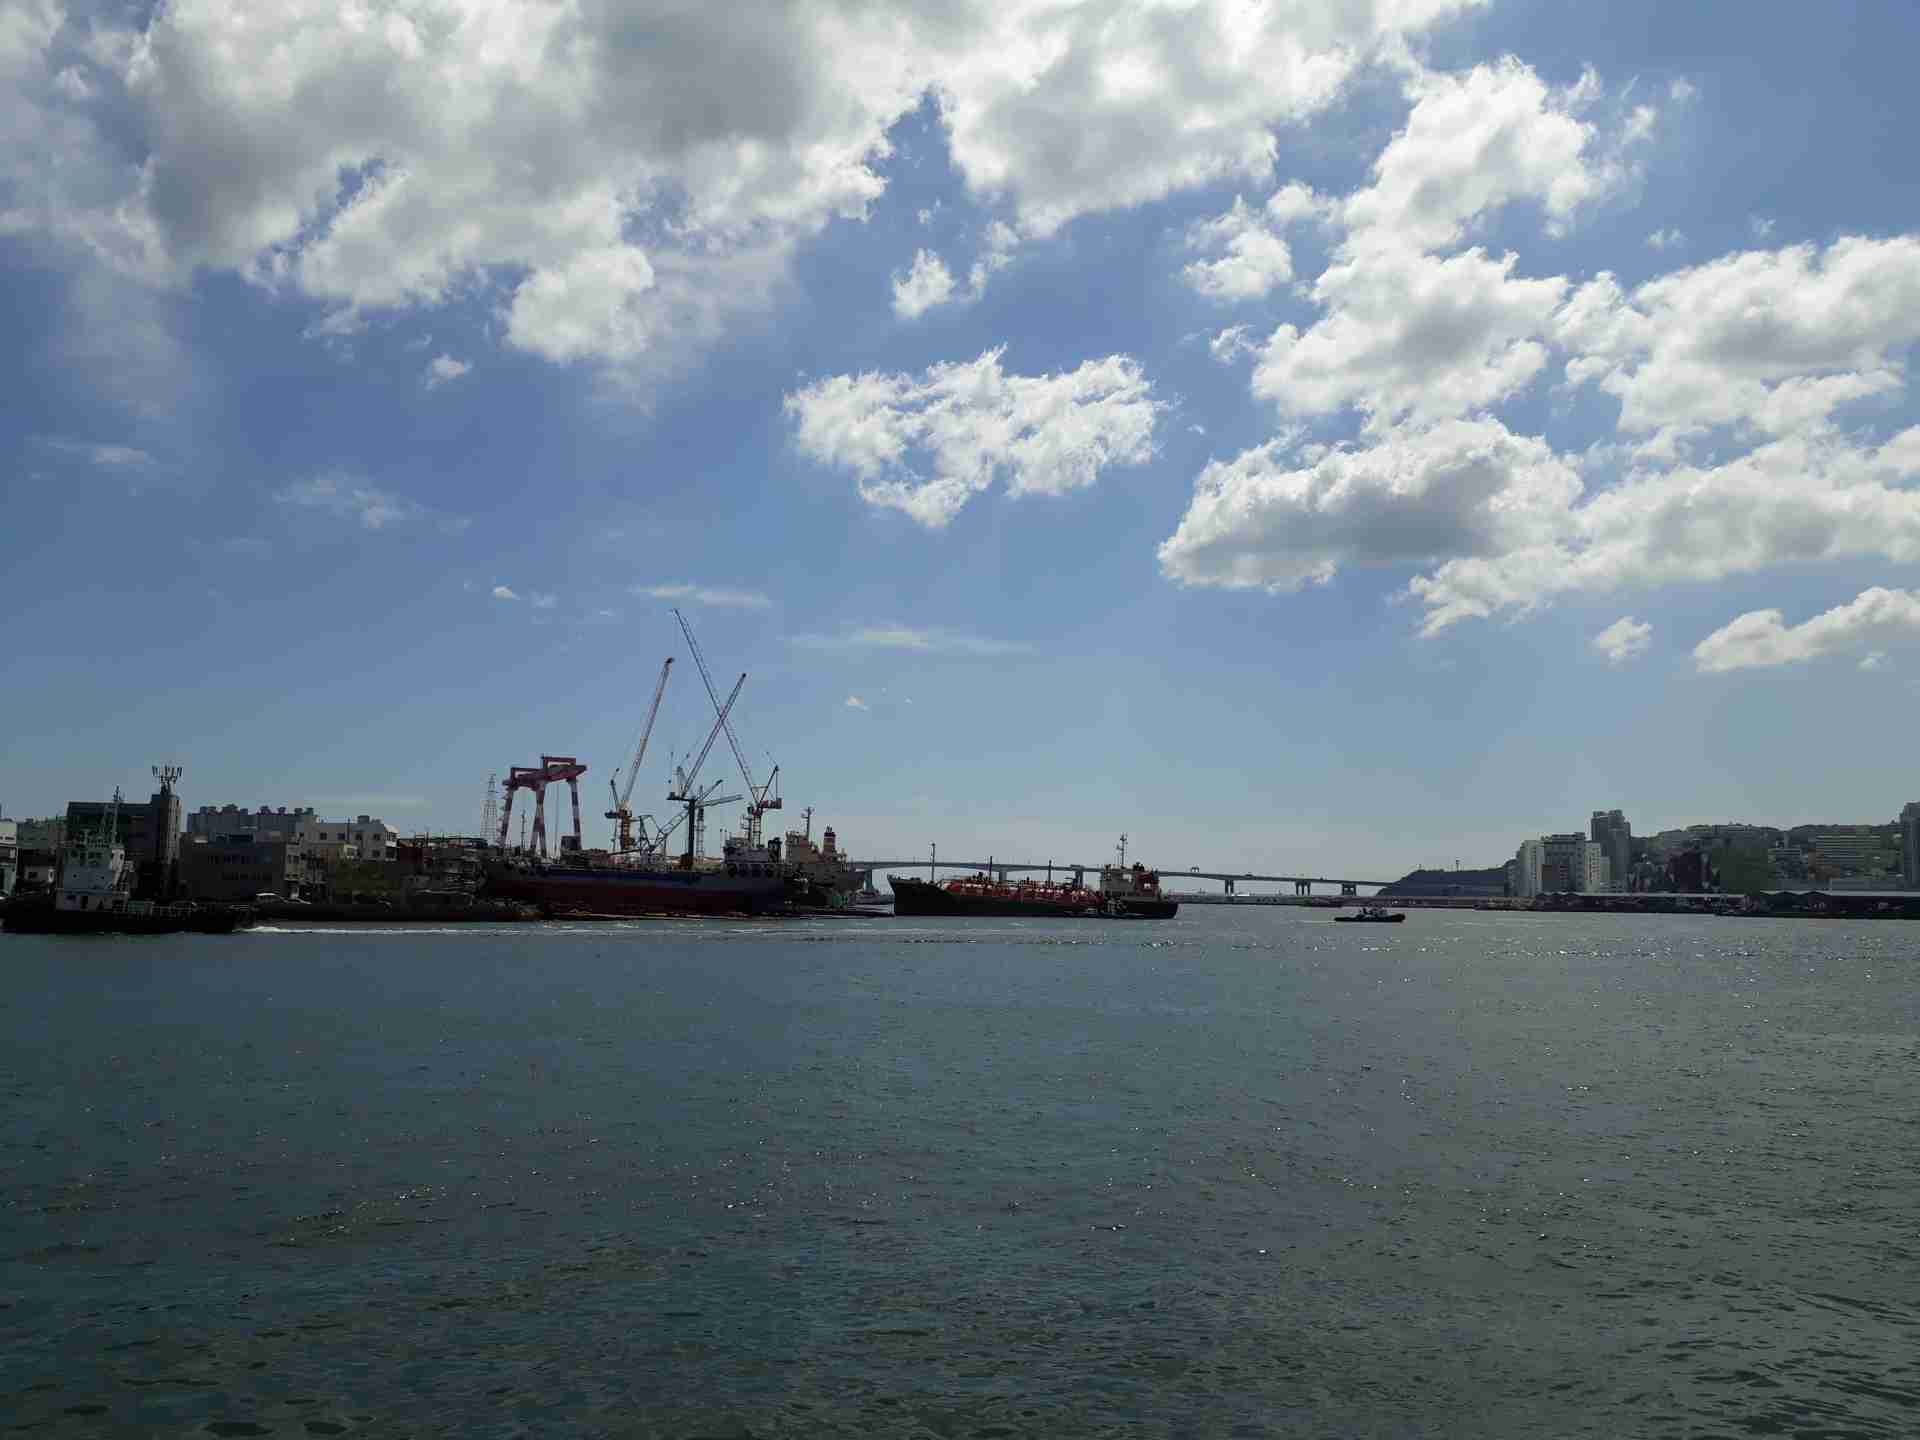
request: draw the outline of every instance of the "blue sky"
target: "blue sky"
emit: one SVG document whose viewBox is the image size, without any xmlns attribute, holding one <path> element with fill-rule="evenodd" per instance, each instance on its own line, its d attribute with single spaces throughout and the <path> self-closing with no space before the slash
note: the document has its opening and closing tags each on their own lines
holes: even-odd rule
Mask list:
<svg viewBox="0 0 1920 1440">
<path fill-rule="evenodd" d="M 859 851 L 1099 859 L 1122 829 L 1154 863 L 1392 876 L 1417 863 L 1497 863 L 1521 839 L 1619 805 L 1641 832 L 1699 820 L 1886 820 L 1920 791 L 1901 777 L 1920 671 L 1920 421 L 1907 373 L 1920 323 L 1920 169 L 1908 69 L 1920 32 L 1912 7 L 1489 3 L 1073 5 L 775 5 L 754 28 L 683 5 L 99 6 L 13 0 L 0 9 L 0 565 L 8 597 L 0 808 L 32 816 L 182 762 L 186 803 L 313 804 L 417 827 L 474 829 L 487 776 L 552 752 L 584 757 L 592 815 L 630 749 L 682 604 L 723 681 L 751 672 L 736 718 L 750 756 Z M 637 792 L 649 803 L 711 714 L 683 660 Z"/>
</svg>

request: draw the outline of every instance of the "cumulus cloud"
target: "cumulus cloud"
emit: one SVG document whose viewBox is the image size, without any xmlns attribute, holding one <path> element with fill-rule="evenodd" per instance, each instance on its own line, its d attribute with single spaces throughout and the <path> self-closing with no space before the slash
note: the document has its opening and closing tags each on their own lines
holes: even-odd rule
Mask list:
<svg viewBox="0 0 1920 1440">
<path fill-rule="evenodd" d="M 771 599 L 762 592 L 722 586 L 697 585 L 688 581 L 630 587 L 630 593 L 648 598 L 698 604 L 715 608 L 766 609 L 772 604 Z"/>
<path fill-rule="evenodd" d="M 954 295 L 954 279 L 946 264 L 932 251 L 921 249 L 916 252 L 911 268 L 893 275 L 893 307 L 895 314 L 905 319 L 916 318 L 928 310 L 951 300 Z"/>
<path fill-rule="evenodd" d="M 1247 207 L 1243 197 L 1236 197 L 1231 209 L 1218 217 L 1195 223 L 1186 234 L 1189 248 L 1215 254 L 1216 258 L 1191 262 L 1182 272 L 1188 284 L 1199 293 L 1213 299 L 1228 302 L 1259 299 L 1290 279 L 1293 273 L 1291 256 L 1284 238 L 1258 213 Z"/>
<path fill-rule="evenodd" d="M 744 27 L 727 7 L 550 5 L 531 0 L 398 0 L 375 11 L 283 0 L 180 0 L 146 8 L 132 28 L 70 26 L 56 0 L 22 0 L 9 9 L 0 78 L 10 99 L 0 153 L 0 229 L 51 236 L 148 283 L 179 283 L 209 267 L 322 302 L 331 316 L 440 304 L 476 291 L 503 296 L 506 340 L 554 361 L 666 366 L 674 349 L 716 337 L 741 309 L 767 303 L 796 244 L 837 218 L 860 219 L 883 190 L 890 127 L 934 96 L 954 167 L 978 198 L 1003 207 L 1014 223 L 976 259 L 973 292 L 1010 251 L 1011 235 L 1046 236 L 1076 216 L 1143 203 L 1234 176 L 1260 182 L 1272 171 L 1276 127 L 1323 112 L 1360 68 L 1483 0 L 1306 0 L 1266 9 L 1227 0 L 1078 7 L 1037 0 L 935 6 L 769 0 Z"/>
<path fill-rule="evenodd" d="M 1055 495 L 1091 485 L 1109 465 L 1139 464 L 1149 458 L 1158 405 L 1139 365 L 1124 355 L 1089 361 L 1070 372 L 1038 376 L 1008 375 L 1001 366 L 1003 349 L 993 349 L 970 362 L 936 364 L 920 375 L 869 373 L 826 378 L 785 397 L 800 452 L 817 462 L 853 471 L 861 497 L 873 505 L 900 509 L 927 528 L 944 528 L 971 497 L 1003 478 L 1008 495 Z"/>
<path fill-rule="evenodd" d="M 1652 625 L 1627 616 L 1615 621 L 1592 638 L 1591 645 L 1613 665 L 1621 665 L 1644 654 L 1651 644 Z"/>
<path fill-rule="evenodd" d="M 1032 647 L 1022 642 L 1001 640 L 948 629 L 914 627 L 896 623 L 882 623 L 852 627 L 835 634 L 808 633 L 795 636 L 792 643 L 801 648 L 828 651 L 853 652 L 880 650 L 898 650 L 924 654 L 990 657 L 1027 653 Z"/>
<path fill-rule="evenodd" d="M 844 700 L 844 707 L 864 711 L 871 709 L 866 701 L 857 695 L 850 695 Z"/>
<path fill-rule="evenodd" d="M 1796 625 L 1788 626 L 1780 609 L 1764 609 L 1743 614 L 1703 639 L 1693 651 L 1699 670 L 1715 672 L 1798 663 L 1824 656 L 1869 651 L 1859 664 L 1862 669 L 1878 669 L 1883 658 L 1882 647 L 1897 643 L 1909 645 L 1920 638 L 1920 592 L 1873 587 L 1860 593 L 1855 599 Z"/>
<path fill-rule="evenodd" d="M 1656 250 L 1663 250 L 1683 244 L 1685 240 L 1684 234 L 1676 229 L 1668 228 L 1652 231 L 1647 238 L 1647 245 Z"/>
<path fill-rule="evenodd" d="M 1331 308 L 1327 317 L 1303 333 L 1291 324 L 1279 327 L 1264 345 L 1253 375 L 1253 389 L 1289 417 L 1313 416 L 1355 404 L 1374 426 L 1451 418 L 1502 400 L 1530 382 L 1547 363 L 1548 349 L 1538 339 L 1566 292 L 1564 279 L 1519 279 L 1512 254 L 1496 259 L 1477 248 L 1446 258 L 1403 250 L 1385 250 L 1333 264 L 1314 285 L 1314 297 Z"/>
<path fill-rule="evenodd" d="M 1920 493 L 1907 484 L 1920 470 L 1920 435 L 1908 431 L 1874 450 L 1830 431 L 1819 430 L 1764 445 L 1714 466 L 1683 465 L 1639 472 L 1554 517 L 1551 536 L 1493 554 L 1457 557 L 1410 582 L 1410 591 L 1428 607 L 1424 628 L 1434 631 L 1458 620 L 1531 609 L 1561 594 L 1706 582 L 1783 567 L 1870 557 L 1904 564 L 1920 560 Z"/>
<path fill-rule="evenodd" d="M 1574 356 L 1567 369 L 1570 382 L 1594 385 L 1620 401 L 1619 429 L 1649 438 L 1649 453 L 1669 455 L 1683 438 L 1735 423 L 1777 436 L 1824 419 L 1842 404 L 1897 389 L 1904 379 L 1897 352 L 1920 338 L 1920 235 L 1886 238 L 1842 237 L 1822 251 L 1811 245 L 1738 253 L 1656 278 L 1628 293 L 1606 272 L 1578 289 L 1555 320 L 1556 337 Z"/>
<path fill-rule="evenodd" d="M 514 601 L 520 598 L 515 591 L 502 583 L 494 586 L 491 593 L 493 599 L 506 601 Z"/>
<path fill-rule="evenodd" d="M 426 513 L 424 508 L 410 499 L 358 482 L 354 477 L 334 471 L 287 485 L 275 493 L 275 499 L 283 505 L 324 512 L 339 518 L 353 520 L 367 530 L 380 530 L 418 518 Z"/>
<path fill-rule="evenodd" d="M 467 374 L 472 368 L 470 363 L 464 362 L 446 354 L 439 355 L 427 366 L 423 381 L 426 388 L 431 389 L 458 379 Z"/>
<path fill-rule="evenodd" d="M 1920 556 L 1920 426 L 1883 439 L 1841 427 L 1844 409 L 1904 392 L 1906 356 L 1920 336 L 1920 236 L 1843 237 L 1827 245 L 1736 253 L 1627 288 L 1605 271 L 1584 282 L 1524 275 L 1514 254 L 1495 256 L 1469 241 L 1497 208 L 1525 200 L 1552 230 L 1633 181 L 1636 155 L 1656 122 L 1653 108 L 1615 100 L 1611 126 L 1592 118 L 1609 104 L 1595 76 L 1556 93 L 1515 60 L 1450 76 L 1413 72 L 1408 123 L 1384 148 L 1364 189 L 1324 205 L 1343 237 L 1308 293 L 1324 313 L 1309 326 L 1281 325 L 1260 344 L 1251 383 L 1290 427 L 1263 446 L 1204 470 L 1182 522 L 1160 549 L 1162 571 L 1178 582 L 1287 590 L 1363 564 L 1404 568 L 1428 634 L 1465 619 L 1528 611 L 1561 595 L 1712 581 L 1784 566 L 1867 558 L 1906 564 Z M 1569 391 L 1589 388 L 1618 401 L 1617 435 L 1578 457 L 1559 454 L 1547 437 L 1515 434 L 1497 411 L 1539 380 L 1559 355 Z M 1357 416 L 1359 440 L 1333 449 L 1309 438 L 1332 417 Z M 1251 343 L 1238 326 L 1210 342 L 1215 359 L 1229 359 Z M 1680 243 L 1676 232 L 1655 232 L 1656 250 Z"/>
<path fill-rule="evenodd" d="M 1424 565 L 1447 555 L 1496 555 L 1551 542 L 1582 485 L 1572 467 L 1537 438 L 1514 435 L 1495 420 L 1483 419 L 1389 432 L 1378 444 L 1358 449 L 1323 450 L 1310 462 L 1295 454 L 1288 436 L 1206 468 L 1176 532 L 1158 548 L 1162 571 L 1180 583 L 1286 591 L 1330 579 L 1343 567 Z"/>
<path fill-rule="evenodd" d="M 557 596 L 551 593 L 533 593 L 529 600 L 534 609 L 554 609 L 558 604 Z"/>
</svg>

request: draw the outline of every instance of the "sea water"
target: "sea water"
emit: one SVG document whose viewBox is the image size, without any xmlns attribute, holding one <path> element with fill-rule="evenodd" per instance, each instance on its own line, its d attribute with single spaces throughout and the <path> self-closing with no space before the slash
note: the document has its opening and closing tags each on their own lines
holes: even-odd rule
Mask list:
<svg viewBox="0 0 1920 1440">
<path fill-rule="evenodd" d="M 1920 927 L 1891 923 L 1417 912 L 1397 928 L 1334 925 L 1327 911 L 1189 907 L 1174 921 L 870 921 L 299 930 L 156 939 L 0 938 L 0 1421 L 35 1435 L 738 1435 L 1909 1436 L 1920 1433 Z"/>
</svg>

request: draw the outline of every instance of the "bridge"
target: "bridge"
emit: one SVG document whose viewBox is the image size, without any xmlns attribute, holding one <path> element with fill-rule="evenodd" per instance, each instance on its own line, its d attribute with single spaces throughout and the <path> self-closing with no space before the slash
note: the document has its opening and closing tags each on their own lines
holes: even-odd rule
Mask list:
<svg viewBox="0 0 1920 1440">
<path fill-rule="evenodd" d="M 1100 866 L 1057 862 L 1036 863 L 1003 861 L 990 857 L 986 860 L 940 861 L 936 858 L 920 857 L 905 859 L 850 859 L 846 862 L 851 868 L 863 872 L 869 885 L 875 873 L 894 870 L 907 874 L 926 871 L 931 879 L 940 870 L 993 874 L 1003 881 L 1012 873 L 1046 872 L 1070 875 L 1076 870 L 1097 875 Z M 1357 896 L 1362 888 L 1376 890 L 1393 882 L 1316 876 L 1210 871 L 1192 867 L 1184 869 L 1163 866 L 1159 871 L 1163 884 L 1178 877 L 1222 882 L 1226 896 L 1236 895 L 1236 885 L 1249 882 L 1293 885 L 1295 897 L 1311 896 L 1315 885 L 1336 887 L 1342 896 Z"/>
</svg>

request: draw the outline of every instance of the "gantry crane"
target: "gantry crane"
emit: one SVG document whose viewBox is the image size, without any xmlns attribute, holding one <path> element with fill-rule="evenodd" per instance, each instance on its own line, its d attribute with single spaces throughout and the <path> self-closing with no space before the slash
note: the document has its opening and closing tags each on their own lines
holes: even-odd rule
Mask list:
<svg viewBox="0 0 1920 1440">
<path fill-rule="evenodd" d="M 637 746 L 623 780 L 609 779 L 612 807 L 605 817 L 617 823 L 616 853 L 624 854 L 633 850 L 633 817 L 629 803 L 636 778 L 645 755 L 673 660 L 668 656 L 662 666 L 657 684 Z M 641 841 L 645 844 L 645 817 L 641 818 Z"/>
<path fill-rule="evenodd" d="M 782 808 L 782 801 L 776 792 L 779 767 L 775 765 L 765 784 L 757 784 L 728 718 L 732 700 L 722 707 L 703 654 L 683 613 L 676 607 L 673 612 L 682 629 L 706 689 L 719 717 L 719 726 L 724 729 L 747 789 L 746 838 L 749 848 L 758 849 L 762 842 L 762 817 L 765 811 Z"/>
</svg>

